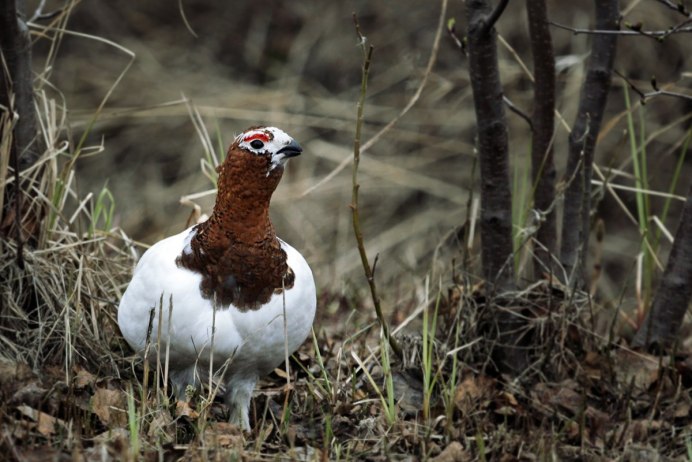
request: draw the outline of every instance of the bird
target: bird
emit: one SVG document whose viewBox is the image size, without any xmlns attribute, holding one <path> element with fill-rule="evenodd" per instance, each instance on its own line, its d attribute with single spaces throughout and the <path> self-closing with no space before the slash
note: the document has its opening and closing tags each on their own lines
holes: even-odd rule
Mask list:
<svg viewBox="0 0 692 462">
<path fill-rule="evenodd" d="M 184 400 L 188 386 L 197 388 L 209 378 L 210 368 L 224 387 L 223 398 L 230 411 L 230 422 L 250 431 L 249 410 L 252 394 L 258 379 L 274 370 L 286 358 L 300 347 L 311 331 L 316 309 L 316 287 L 312 271 L 306 260 L 296 249 L 277 237 L 269 216 L 270 199 L 281 179 L 288 160 L 301 154 L 303 148 L 279 127 L 255 126 L 244 131 L 234 139 L 223 162 L 218 166 L 217 197 L 209 219 L 153 244 L 140 258 L 119 304 L 117 316 L 120 331 L 131 348 L 140 355 L 159 349 L 156 354 L 148 353 L 149 361 L 167 361 L 172 389 L 177 399 Z"/>
</svg>

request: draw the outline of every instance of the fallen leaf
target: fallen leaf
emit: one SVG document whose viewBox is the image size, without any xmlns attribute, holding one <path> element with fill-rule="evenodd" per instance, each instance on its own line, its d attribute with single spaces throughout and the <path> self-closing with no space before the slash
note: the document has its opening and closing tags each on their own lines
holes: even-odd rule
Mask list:
<svg viewBox="0 0 692 462">
<path fill-rule="evenodd" d="M 183 416 L 187 417 L 192 420 L 198 419 L 199 413 L 191 407 L 189 402 L 180 400 L 176 402 L 176 409 L 175 414 L 177 418 Z"/>
<path fill-rule="evenodd" d="M 125 410 L 126 406 L 126 396 L 122 391 L 103 388 L 97 388 L 91 400 L 91 409 L 99 418 L 103 424 L 114 427 L 118 427 L 126 425 L 127 421 L 127 414 Z"/>
<path fill-rule="evenodd" d="M 0 358 L 0 386 L 5 387 L 7 384 L 16 388 L 17 382 L 22 382 L 32 377 L 33 375 L 30 367 L 24 363 L 5 358 Z"/>
<path fill-rule="evenodd" d="M 569 411 L 573 416 L 578 414 L 583 408 L 583 395 L 578 391 L 579 385 L 575 380 L 566 380 L 559 383 L 537 383 L 534 387 L 531 393 L 538 408 L 545 412 L 552 412 L 548 409 L 556 410 L 556 407 Z"/>
<path fill-rule="evenodd" d="M 117 440 L 128 441 L 130 437 L 129 431 L 124 428 L 114 428 L 94 436 L 93 439 L 94 443 L 101 445 L 103 445 Z"/>
<path fill-rule="evenodd" d="M 281 378 L 285 380 L 289 379 L 285 369 L 279 368 L 275 368 L 273 372 Z"/>
<path fill-rule="evenodd" d="M 461 412 L 467 414 L 480 407 L 485 406 L 480 403 L 487 400 L 494 388 L 494 381 L 488 377 L 482 376 L 469 376 L 458 385 L 455 391 L 454 404 Z"/>
<path fill-rule="evenodd" d="M 469 453 L 465 451 L 463 447 L 460 443 L 456 441 L 452 441 L 439 455 L 429 460 L 432 462 L 463 462 L 470 461 L 471 457 Z"/>
<path fill-rule="evenodd" d="M 666 358 L 660 358 L 643 353 L 620 349 L 615 352 L 613 364 L 616 379 L 621 386 L 628 387 L 632 383 L 636 391 L 642 392 L 646 391 L 659 378 L 659 364 L 666 364 L 670 361 Z"/>
<path fill-rule="evenodd" d="M 148 436 L 152 438 L 156 441 L 160 441 L 162 443 L 172 443 L 175 441 L 176 429 L 170 414 L 166 409 L 159 409 L 152 418 L 149 425 Z"/>
<path fill-rule="evenodd" d="M 52 435 L 56 432 L 56 425 L 61 424 L 64 428 L 65 424 L 63 421 L 43 412 L 37 410 L 26 405 L 21 405 L 16 408 L 20 413 L 36 422 L 36 429 L 44 436 L 48 437 Z"/>
<path fill-rule="evenodd" d="M 683 418 L 687 417 L 690 413 L 690 403 L 688 402 L 678 402 L 675 406 L 674 412 L 673 415 L 675 418 Z"/>
<path fill-rule="evenodd" d="M 73 384 L 75 388 L 79 390 L 88 387 L 93 386 L 96 381 L 96 377 L 81 367 L 75 367 L 75 374 L 73 380 Z"/>
</svg>

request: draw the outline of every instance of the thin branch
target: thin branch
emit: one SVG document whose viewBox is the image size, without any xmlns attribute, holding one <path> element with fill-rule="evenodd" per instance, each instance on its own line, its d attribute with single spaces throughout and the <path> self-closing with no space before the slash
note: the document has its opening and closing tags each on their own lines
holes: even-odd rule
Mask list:
<svg viewBox="0 0 692 462">
<path fill-rule="evenodd" d="M 461 52 L 465 57 L 467 52 L 466 48 L 466 44 L 464 39 L 460 39 L 456 32 L 456 22 L 454 18 L 452 18 L 448 21 L 446 30 L 448 34 L 453 41 L 455 45 Z"/>
<path fill-rule="evenodd" d="M 692 95 L 689 95 L 677 92 L 673 92 L 659 88 L 654 76 L 651 81 L 651 85 L 654 91 L 649 92 L 645 92 L 641 90 L 629 79 L 623 74 L 616 70 L 613 72 L 624 80 L 631 89 L 640 96 L 640 104 L 645 105 L 648 100 L 658 96 L 665 96 L 679 98 L 688 101 L 692 101 Z"/>
<path fill-rule="evenodd" d="M 655 0 L 663 5 L 681 14 L 686 16 L 690 16 L 690 12 L 685 7 L 682 0 L 680 0 L 677 4 L 670 0 Z"/>
<path fill-rule="evenodd" d="M 529 128 L 533 133 L 533 129 L 534 130 L 532 121 L 530 116 L 524 112 L 519 108 L 507 97 L 503 95 L 503 101 L 506 106 L 514 113 L 524 120 L 528 124 Z"/>
<path fill-rule="evenodd" d="M 646 104 L 646 100 L 659 96 L 666 96 L 678 98 L 683 99 L 688 101 L 692 101 L 692 95 L 688 95 L 676 92 L 672 92 L 664 90 L 656 90 L 656 91 L 645 93 L 643 96 L 642 104 Z"/>
<path fill-rule="evenodd" d="M 438 55 L 440 41 L 447 9 L 448 0 L 442 0 L 442 4 L 437 28 L 428 62 L 420 83 L 416 91 L 407 104 L 398 115 L 361 146 L 361 154 L 370 149 L 380 138 L 393 128 L 396 123 L 403 118 L 418 101 L 426 85 Z M 328 182 L 333 178 L 347 166 L 350 160 L 349 158 L 345 158 L 338 166 L 317 183 L 306 190 L 300 197 L 304 197 Z"/>
<path fill-rule="evenodd" d="M 496 22 L 497 22 L 504 11 L 510 0 L 501 0 L 485 21 L 485 24 L 481 30 L 480 34 L 485 35 L 489 33 L 494 27 Z"/>
<path fill-rule="evenodd" d="M 558 28 L 572 32 L 575 35 L 583 34 L 598 35 L 636 36 L 645 36 L 660 41 L 671 35 L 681 33 L 688 33 L 692 32 L 692 26 L 688 26 L 690 21 L 687 20 L 667 30 L 655 30 L 651 31 L 643 30 L 637 30 L 637 25 L 630 25 L 630 30 L 587 29 L 575 28 L 551 21 L 550 24 Z"/>
<path fill-rule="evenodd" d="M 360 96 L 357 105 L 357 111 L 353 157 L 352 184 L 352 200 L 351 207 L 353 228 L 362 264 L 370 290 L 377 317 L 385 337 L 395 354 L 401 359 L 403 355 L 401 348 L 395 338 L 390 334 L 388 325 L 382 313 L 380 299 L 378 294 L 374 276 L 374 268 L 370 265 L 360 224 L 359 209 L 359 196 L 358 169 L 360 160 L 362 128 L 364 119 L 364 108 L 370 67 L 374 49 L 373 45 L 367 46 L 367 41 L 361 32 L 357 18 L 354 12 L 353 19 L 355 27 L 363 53 L 363 59 Z M 374 263 L 377 264 L 377 256 Z"/>
</svg>

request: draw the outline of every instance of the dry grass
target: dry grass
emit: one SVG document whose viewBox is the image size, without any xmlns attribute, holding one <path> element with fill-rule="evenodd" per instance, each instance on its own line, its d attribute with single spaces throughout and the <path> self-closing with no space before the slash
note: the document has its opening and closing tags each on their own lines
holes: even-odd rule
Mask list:
<svg viewBox="0 0 692 462">
<path fill-rule="evenodd" d="M 606 233 L 594 242 L 594 298 L 540 282 L 503 296 L 507 308 L 528 321 L 524 334 L 532 365 L 516 380 L 497 375 L 491 354 L 494 324 L 478 279 L 478 237 L 474 235 L 474 123 L 464 58 L 443 38 L 438 52 L 433 52 L 439 8 L 418 2 L 359 5 L 357 9 L 365 35 L 376 46 L 367 105 L 361 171 L 361 217 L 368 254 L 380 254 L 376 277 L 392 327 L 405 347 L 404 361 L 396 361 L 383 344 L 367 294 L 350 223 L 351 172 L 339 170 L 350 157 L 359 80 L 360 55 L 351 21 L 351 4 L 241 2 L 230 12 L 202 0 L 183 7 L 188 25 L 200 38 L 188 34 L 177 7 L 151 0 L 123 10 L 104 2 L 71 4 L 70 28 L 91 38 L 66 31 L 64 19 L 41 31 L 49 36 L 36 42 L 36 67 L 42 66 L 38 99 L 43 135 L 50 147 L 34 169 L 23 173 L 29 188 L 25 226 L 37 243 L 24 249 L 25 269 L 16 266 L 16 241 L 0 239 L 1 273 L 0 447 L 13 459 L 183 460 L 340 459 L 534 460 L 692 457 L 690 421 L 692 374 L 688 325 L 678 357 L 656 358 L 631 352 L 625 346 L 645 297 L 637 264 L 641 244 L 635 210 L 635 194 L 620 187 L 634 187 L 622 82 L 615 80 L 597 159 L 605 180 L 596 214 L 605 221 Z M 320 291 L 314 337 L 292 359 L 290 388 L 282 368 L 263 381 L 253 401 L 254 432 L 242 435 L 226 424 L 226 410 L 208 394 L 194 399 L 189 407 L 168 402 L 158 370 L 147 371 L 125 346 L 116 329 L 115 310 L 141 246 L 127 237 L 150 242 L 184 228 L 191 208 L 178 205 L 179 197 L 213 188 L 207 174 L 234 133 L 259 122 L 286 128 L 305 147 L 305 155 L 293 162 L 273 200 L 273 220 L 282 237 L 301 250 L 315 271 Z M 670 179 L 690 127 L 686 104 L 659 98 L 642 107 L 634 101 L 633 114 L 645 113 L 637 132 L 651 157 L 649 189 L 669 197 Z M 661 46 L 643 38 L 622 43 L 616 67 L 644 88 L 651 73 L 678 90 L 689 87 L 690 52 L 683 38 L 674 37 Z M 526 108 L 530 100 L 527 47 L 521 5 L 513 3 L 498 27 L 509 46 L 501 51 L 503 83 L 514 104 Z M 515 191 L 525 190 L 529 134 L 523 120 L 510 116 Z M 582 75 L 579 63 L 560 75 L 560 112 L 566 122 L 572 121 Z M 625 8 L 626 19 L 655 28 L 669 24 L 676 15 L 651 3 L 634 2 Z M 580 57 L 586 50 L 586 37 L 554 31 L 557 55 Z M 586 28 L 589 10 L 562 8 L 551 8 L 555 21 Z M 678 209 L 675 198 L 665 221 L 661 215 L 664 200 L 651 195 L 651 214 L 671 229 Z M 376 142 L 367 144 L 414 99 L 416 104 Z M 530 242 L 531 224 L 517 218 L 517 243 Z M 566 129 L 562 125 L 556 137 L 556 155 L 566 152 Z M 518 247 L 518 272 L 530 258 L 530 245 Z M 451 3 L 447 14 L 462 22 L 464 5 Z M 208 213 L 214 194 L 192 198 Z M 665 262 L 667 245 L 657 246 L 654 260 Z M 518 217 L 528 210 L 524 200 L 517 197 Z M 687 161 L 680 178 L 690 178 Z M 3 179 L 10 167 L 0 163 Z"/>
</svg>

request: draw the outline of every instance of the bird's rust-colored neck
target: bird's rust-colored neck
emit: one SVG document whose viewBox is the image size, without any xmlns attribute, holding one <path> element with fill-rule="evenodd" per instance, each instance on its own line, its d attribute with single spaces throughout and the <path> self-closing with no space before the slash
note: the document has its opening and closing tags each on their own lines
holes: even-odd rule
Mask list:
<svg viewBox="0 0 692 462">
<path fill-rule="evenodd" d="M 218 192 L 213 212 L 209 219 L 194 228 L 195 235 L 191 238 L 189 253 L 183 252 L 177 259 L 178 265 L 201 274 L 203 278 L 200 288 L 204 297 L 214 300 L 221 306 L 232 304 L 242 310 L 256 309 L 269 301 L 273 293 L 292 287 L 294 276 L 286 261 L 286 253 L 281 247 L 269 218 L 270 199 L 282 176 L 283 167 L 270 168 L 270 159 L 268 155 L 258 155 L 240 149 L 235 142 L 229 150 L 226 160 L 218 169 Z"/>
</svg>

